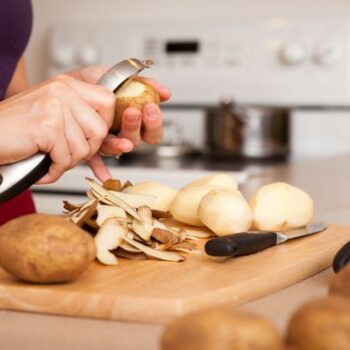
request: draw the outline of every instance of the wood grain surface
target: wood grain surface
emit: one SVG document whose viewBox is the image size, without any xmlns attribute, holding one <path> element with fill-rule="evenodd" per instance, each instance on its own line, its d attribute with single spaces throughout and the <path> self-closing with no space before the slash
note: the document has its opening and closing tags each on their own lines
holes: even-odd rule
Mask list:
<svg viewBox="0 0 350 350">
<path fill-rule="evenodd" d="M 203 254 L 192 254 L 185 262 L 177 263 L 152 260 L 142 261 L 129 261 L 120 259 L 120 265 L 111 267 L 103 266 L 96 262 L 75 282 L 56 285 L 38 285 L 19 282 L 0 269 L 0 308 L 5 309 L 52 314 L 160 324 L 165 323 L 182 314 L 220 304 L 228 303 L 238 305 L 271 293 L 309 277 L 330 266 L 334 256 L 341 246 L 350 240 L 350 227 L 331 225 L 326 231 L 306 238 L 292 241 L 256 254 L 218 262 L 212 261 Z"/>
</svg>

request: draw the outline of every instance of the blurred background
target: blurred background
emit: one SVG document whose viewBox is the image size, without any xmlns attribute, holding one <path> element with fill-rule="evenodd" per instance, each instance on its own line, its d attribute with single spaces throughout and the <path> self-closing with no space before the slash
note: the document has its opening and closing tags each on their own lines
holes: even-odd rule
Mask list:
<svg viewBox="0 0 350 350">
<path fill-rule="evenodd" d="M 289 160 L 327 157 L 350 152 L 350 76 L 349 72 L 350 16 L 350 2 L 346 0 L 221 0 L 211 1 L 189 0 L 166 1 L 156 0 L 141 1 L 99 0 L 33 0 L 34 14 L 34 29 L 26 57 L 30 81 L 35 83 L 51 75 L 89 64 L 113 64 L 127 57 L 152 58 L 157 64 L 146 73 L 169 87 L 173 93 L 172 101 L 164 105 L 165 139 L 162 145 L 155 147 L 142 147 L 130 157 L 146 159 L 177 159 L 187 157 L 199 157 L 229 163 L 239 159 L 245 161 Z"/>
</svg>

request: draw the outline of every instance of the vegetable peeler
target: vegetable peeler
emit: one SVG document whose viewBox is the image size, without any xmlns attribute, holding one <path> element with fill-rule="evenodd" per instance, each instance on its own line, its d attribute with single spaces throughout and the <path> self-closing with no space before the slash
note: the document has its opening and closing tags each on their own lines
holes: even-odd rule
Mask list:
<svg viewBox="0 0 350 350">
<path fill-rule="evenodd" d="M 16 196 L 35 183 L 47 173 L 52 162 L 49 155 L 41 152 L 40 152 L 18 162 L 0 166 L 0 203 L 6 202 Z M 144 69 L 149 67 L 154 63 L 150 60 L 141 61 L 134 58 L 129 58 L 118 63 L 109 69 L 100 79 L 97 84 L 104 87 L 113 92 L 116 92 L 122 85 L 127 84 L 130 80 Z"/>
</svg>

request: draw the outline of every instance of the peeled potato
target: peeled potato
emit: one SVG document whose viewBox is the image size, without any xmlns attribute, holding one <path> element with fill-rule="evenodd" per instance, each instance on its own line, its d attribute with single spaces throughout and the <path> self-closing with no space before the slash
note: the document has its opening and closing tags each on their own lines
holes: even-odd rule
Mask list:
<svg viewBox="0 0 350 350">
<path fill-rule="evenodd" d="M 93 238 L 82 229 L 73 223 L 62 217 L 52 215 L 40 214 L 31 214 L 14 219 L 0 227 L 0 265 L 9 273 L 22 280 L 31 282 L 44 283 L 63 282 L 73 280 L 86 270 L 91 262 L 96 258 L 96 250 Z"/>
<path fill-rule="evenodd" d="M 142 110 L 144 106 L 148 103 L 154 103 L 159 105 L 160 99 L 158 92 L 150 85 L 140 80 L 135 79 L 122 86 L 116 93 L 115 115 L 111 131 L 115 133 L 119 132 L 121 128 L 123 112 L 129 107 L 134 107 Z"/>
<path fill-rule="evenodd" d="M 228 350 L 232 349 L 239 350 L 278 350 L 282 349 L 282 339 L 274 328 L 269 322 L 258 316 L 247 312 L 235 310 L 230 308 L 216 307 L 184 316 L 177 319 L 169 325 L 162 336 L 161 345 L 162 350 Z"/>
<path fill-rule="evenodd" d="M 136 194 L 140 194 L 151 195 L 156 197 L 154 201 L 152 202 L 150 206 L 152 210 L 168 211 L 177 193 L 177 190 L 165 185 L 158 182 L 152 181 L 145 181 L 136 184 L 128 188 L 127 191 L 129 193 Z"/>
<path fill-rule="evenodd" d="M 183 187 L 183 189 L 187 189 L 199 186 L 213 186 L 226 187 L 232 189 L 237 190 L 238 186 L 236 181 L 233 178 L 233 177 L 227 174 L 223 173 L 218 173 L 216 174 L 207 176 L 193 181 Z"/>
<path fill-rule="evenodd" d="M 327 350 L 346 350 L 350 349 L 350 300 L 339 297 L 333 297 L 326 299 L 321 299 L 310 302 L 299 309 L 292 317 L 288 326 L 287 337 L 288 344 L 299 350 L 314 350 L 318 349 Z"/>
<path fill-rule="evenodd" d="M 259 230 L 279 230 L 284 231 L 290 229 L 301 227 L 307 224 L 312 220 L 313 214 L 313 201 L 307 193 L 298 188 L 288 184 L 287 183 L 277 182 L 262 187 L 251 200 L 250 205 L 253 211 L 253 226 Z"/>
<path fill-rule="evenodd" d="M 187 224 L 195 226 L 205 226 L 200 219 L 198 213 L 199 205 L 203 197 L 208 193 L 213 190 L 217 189 L 221 189 L 221 187 L 203 185 L 201 186 L 191 187 L 182 189 L 178 192 L 173 201 L 169 210 L 175 220 Z"/>
<path fill-rule="evenodd" d="M 248 204 L 242 195 L 238 191 L 218 190 L 212 190 L 202 198 L 199 205 L 198 214 L 200 221 L 219 236 L 246 231 L 250 228 L 252 220 L 252 212 Z"/>
</svg>

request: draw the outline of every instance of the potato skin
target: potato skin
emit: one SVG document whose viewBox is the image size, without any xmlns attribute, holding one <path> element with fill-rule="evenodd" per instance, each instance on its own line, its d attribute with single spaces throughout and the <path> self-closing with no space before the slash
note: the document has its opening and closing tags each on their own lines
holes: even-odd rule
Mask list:
<svg viewBox="0 0 350 350">
<path fill-rule="evenodd" d="M 336 294 L 350 299 L 350 264 L 349 264 L 343 268 L 339 273 L 335 275 L 330 284 L 330 290 L 329 290 L 331 295 Z"/>
<path fill-rule="evenodd" d="M 287 340 L 289 345 L 293 345 L 297 350 L 346 350 L 350 349 L 350 300 L 336 296 L 326 299 L 321 299 L 310 302 L 299 309 L 292 317 L 289 324 L 287 334 Z"/>
<path fill-rule="evenodd" d="M 114 118 L 111 130 L 113 133 L 117 133 L 121 130 L 123 113 L 129 107 L 134 107 L 142 110 L 144 106 L 148 103 L 154 103 L 158 105 L 160 104 L 160 98 L 158 92 L 150 85 L 136 78 L 132 80 L 142 83 L 146 87 L 145 91 L 142 95 L 135 98 L 127 98 L 117 97 L 116 101 Z"/>
<path fill-rule="evenodd" d="M 278 350 L 282 349 L 282 340 L 272 325 L 260 317 L 249 313 L 228 308 L 218 307 L 190 314 L 179 318 L 169 325 L 163 334 L 161 344 L 163 350 L 229 350 L 233 349 L 238 350 Z"/>
<path fill-rule="evenodd" d="M 87 233 L 79 227 L 63 217 L 43 214 L 31 214 L 14 219 L 0 227 L 0 265 L 8 272 L 14 276 L 24 281 L 38 283 L 45 283 L 66 282 L 74 279 L 87 269 L 89 265 L 95 258 L 96 254 L 96 250 L 93 238 Z"/>
</svg>

